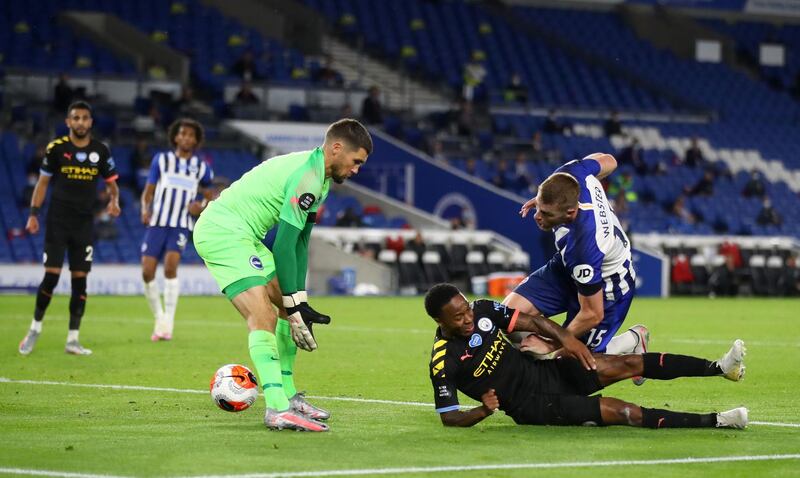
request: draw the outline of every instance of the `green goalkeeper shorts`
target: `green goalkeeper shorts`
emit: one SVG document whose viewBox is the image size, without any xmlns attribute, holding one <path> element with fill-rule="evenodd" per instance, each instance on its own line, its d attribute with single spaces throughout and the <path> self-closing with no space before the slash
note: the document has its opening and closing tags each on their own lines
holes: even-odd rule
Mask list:
<svg viewBox="0 0 800 478">
<path fill-rule="evenodd" d="M 219 286 L 221 291 L 230 299 L 250 288 L 260 285 L 265 285 L 275 276 L 275 265 L 273 255 L 260 241 L 253 238 L 245 228 L 229 221 L 214 221 L 213 217 L 201 215 L 194 228 L 193 237 L 195 248 Z"/>
</svg>

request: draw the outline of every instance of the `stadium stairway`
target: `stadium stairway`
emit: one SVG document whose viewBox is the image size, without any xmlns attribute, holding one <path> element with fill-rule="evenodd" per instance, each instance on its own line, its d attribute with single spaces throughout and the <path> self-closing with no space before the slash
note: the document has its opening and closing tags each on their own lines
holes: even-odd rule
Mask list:
<svg viewBox="0 0 800 478">
<path fill-rule="evenodd" d="M 450 99 L 449 95 L 434 89 L 422 82 L 413 78 L 406 72 L 400 71 L 367 54 L 367 52 L 352 47 L 345 42 L 331 35 L 325 35 L 323 41 L 323 50 L 334 58 L 334 67 L 341 72 L 347 83 L 360 85 L 365 88 L 375 85 L 382 89 L 382 96 L 386 100 L 385 105 L 391 109 L 406 110 L 424 105 L 426 109 L 441 108 L 446 108 Z"/>
</svg>

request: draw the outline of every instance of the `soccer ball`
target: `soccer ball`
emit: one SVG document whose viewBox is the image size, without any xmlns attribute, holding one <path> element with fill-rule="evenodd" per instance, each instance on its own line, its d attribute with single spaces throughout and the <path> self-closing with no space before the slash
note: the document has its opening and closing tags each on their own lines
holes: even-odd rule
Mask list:
<svg viewBox="0 0 800 478">
<path fill-rule="evenodd" d="M 250 407 L 256 400 L 258 396 L 258 386 L 256 377 L 246 366 L 238 364 L 227 364 L 218 369 L 210 381 L 210 387 L 211 397 L 215 404 L 223 410 L 231 412 L 237 412 L 242 411 Z"/>
</svg>

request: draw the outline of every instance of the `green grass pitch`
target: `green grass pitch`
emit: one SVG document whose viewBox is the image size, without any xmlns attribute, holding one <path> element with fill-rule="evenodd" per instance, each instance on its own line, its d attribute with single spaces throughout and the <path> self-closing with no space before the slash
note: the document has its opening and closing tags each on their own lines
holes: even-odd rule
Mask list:
<svg viewBox="0 0 800 478">
<path fill-rule="evenodd" d="M 421 298 L 315 298 L 312 305 L 334 317 L 332 325 L 316 327 L 319 351 L 299 354 L 296 369 L 298 388 L 307 391 L 313 402 L 332 411 L 330 433 L 269 432 L 262 424 L 264 400 L 240 414 L 227 413 L 215 408 L 207 392 L 209 379 L 218 366 L 235 361 L 249 365 L 245 325 L 224 297 L 180 298 L 175 339 L 169 343 L 150 343 L 151 319 L 143 297 L 90 297 L 80 339 L 95 352 L 89 357 L 66 356 L 63 350 L 67 326 L 67 297 L 55 297 L 45 320 L 43 334 L 33 354 L 22 358 L 16 349 L 30 322 L 34 297 L 0 295 L 0 475 L 47 470 L 58 476 L 98 475 L 135 476 L 260 475 L 308 472 L 306 476 L 344 470 L 368 475 L 395 468 L 406 476 L 595 476 L 599 473 L 622 477 L 661 476 L 800 476 L 800 428 L 775 424 L 800 424 L 800 321 L 798 300 L 704 299 L 635 300 L 627 325 L 643 322 L 652 330 L 651 349 L 717 359 L 736 337 L 744 339 L 748 347 L 746 380 L 736 384 L 720 378 L 653 381 L 637 388 L 628 381 L 608 387 L 603 393 L 646 406 L 701 413 L 746 405 L 755 424 L 746 430 L 651 430 L 622 427 L 596 428 L 518 427 L 500 412 L 471 429 L 444 429 L 432 406 L 352 401 L 346 399 L 433 403 L 427 368 L 435 325 L 424 313 Z M 65 384 L 121 385 L 171 388 L 177 391 L 83 387 Z M 708 461 L 712 458 L 793 455 L 787 458 L 751 461 Z M 658 460 L 701 458 L 697 463 L 658 462 Z M 436 467 L 468 467 L 486 464 L 486 469 L 447 469 L 436 471 Z M 507 464 L 538 465 L 526 468 L 498 468 Z"/>
</svg>

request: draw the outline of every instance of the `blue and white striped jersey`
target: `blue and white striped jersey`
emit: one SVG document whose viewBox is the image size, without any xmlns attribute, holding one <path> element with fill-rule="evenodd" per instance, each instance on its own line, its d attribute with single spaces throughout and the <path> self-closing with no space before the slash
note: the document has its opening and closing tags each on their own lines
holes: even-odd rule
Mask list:
<svg viewBox="0 0 800 478">
<path fill-rule="evenodd" d="M 212 185 L 213 172 L 210 166 L 195 155 L 188 159 L 180 158 L 171 151 L 156 154 L 152 161 L 147 183 L 156 185 L 153 207 L 153 212 L 149 226 L 193 228 L 194 221 L 188 212 L 188 204 L 196 198 L 198 193 L 198 186 L 208 187 Z"/>
<path fill-rule="evenodd" d="M 634 285 L 636 276 L 632 261 L 630 243 L 609 203 L 603 188 L 596 175 L 600 173 L 600 164 L 592 159 L 583 159 L 569 162 L 557 169 L 555 173 L 565 173 L 574 177 L 580 185 L 579 210 L 574 222 L 560 226 L 555 232 L 556 247 L 568 272 L 579 290 L 586 295 L 590 295 L 602 287 L 606 301 L 614 301 L 629 293 Z"/>
</svg>

